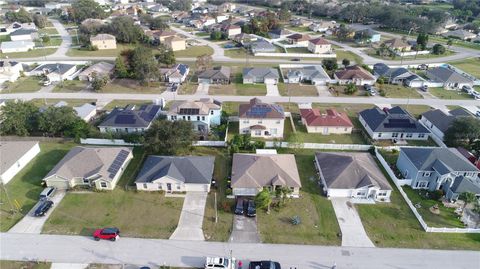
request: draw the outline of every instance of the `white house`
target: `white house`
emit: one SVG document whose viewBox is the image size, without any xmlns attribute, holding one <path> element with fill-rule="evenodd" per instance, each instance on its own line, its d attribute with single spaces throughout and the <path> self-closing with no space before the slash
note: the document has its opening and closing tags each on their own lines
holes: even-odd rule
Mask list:
<svg viewBox="0 0 480 269">
<path fill-rule="evenodd" d="M 34 49 L 35 45 L 35 43 L 31 41 L 5 41 L 0 43 L 0 50 L 2 53 L 6 53 L 25 52 Z"/>
<path fill-rule="evenodd" d="M 332 51 L 332 49 L 331 44 L 325 39 L 320 37 L 318 38 L 317 38 L 309 40 L 308 45 L 308 49 L 311 53 L 320 54 L 324 54 L 333 52 Z"/>
<path fill-rule="evenodd" d="M 0 141 L 0 178 L 2 183 L 6 184 L 20 171 L 40 152 L 39 141 Z"/>
<path fill-rule="evenodd" d="M 212 126 L 216 126 L 221 124 L 222 105 L 221 102 L 216 101 L 209 98 L 205 98 L 198 101 L 179 101 L 174 103 L 171 107 L 167 114 L 167 119 L 171 121 L 184 120 L 192 122 L 193 128 L 200 133 L 204 134 L 208 134 Z"/>
<path fill-rule="evenodd" d="M 239 134 L 249 134 L 253 137 L 272 138 L 283 138 L 285 116 L 283 106 L 276 104 L 271 104 L 263 103 L 259 98 L 252 98 L 248 104 L 240 104 L 239 109 Z"/>
<path fill-rule="evenodd" d="M 47 77 L 49 81 L 53 82 L 57 82 L 67 80 L 73 80 L 75 77 L 77 69 L 76 65 L 70 64 L 63 64 L 57 63 L 55 64 L 45 64 L 41 65 L 30 71 L 24 73 L 30 76 L 41 76 L 43 75 Z"/>
<path fill-rule="evenodd" d="M 23 71 L 23 67 L 21 63 L 17 62 L 9 61 L 0 61 L 0 84 L 6 82 L 6 81 L 13 82 L 17 80 L 20 76 L 21 72 Z"/>
</svg>

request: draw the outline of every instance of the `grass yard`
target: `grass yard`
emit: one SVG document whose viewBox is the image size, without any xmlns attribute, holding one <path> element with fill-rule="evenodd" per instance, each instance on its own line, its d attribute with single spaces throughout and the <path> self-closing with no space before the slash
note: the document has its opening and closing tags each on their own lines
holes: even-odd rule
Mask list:
<svg viewBox="0 0 480 269">
<path fill-rule="evenodd" d="M 56 143 L 42 142 L 40 145 L 41 152 L 7 184 L 0 191 L 0 217 L 2 221 L 0 221 L 0 231 L 6 232 L 26 214 L 37 203 L 39 195 L 43 189 L 41 185 L 41 181 L 46 174 L 52 169 L 75 144 L 71 143 Z M 11 208 L 10 201 L 16 209 L 19 205 L 19 213 L 11 214 Z M 10 203 L 7 199 L 5 190 L 9 193 Z"/>
<path fill-rule="evenodd" d="M 141 85 L 138 81 L 131 79 L 115 79 L 108 84 L 100 91 L 103 93 L 131 93 L 154 94 L 159 94 L 165 91 L 166 87 L 165 87 L 164 83 L 158 82 L 151 83 L 150 86 L 145 85 L 145 86 Z"/>
<path fill-rule="evenodd" d="M 400 85 L 386 84 L 378 84 L 374 85 L 380 90 L 383 90 L 385 93 L 385 97 L 390 98 L 404 98 L 421 99 L 423 98 L 421 94 L 418 93 L 416 89 L 412 88 L 408 88 Z"/>
<path fill-rule="evenodd" d="M 265 96 L 267 92 L 265 84 L 243 84 L 242 73 L 238 72 L 233 75 L 234 77 L 231 84 L 225 85 L 209 85 L 209 95 L 230 95 L 253 96 Z M 235 67 L 232 71 L 236 69 Z"/>
<path fill-rule="evenodd" d="M 38 32 L 40 35 L 59 35 L 58 31 L 54 27 L 52 28 L 47 28 L 39 29 Z"/>
<path fill-rule="evenodd" d="M 280 95 L 285 96 L 318 96 L 318 92 L 315 86 L 314 85 L 300 84 L 291 84 L 279 83 L 277 84 Z"/>
<path fill-rule="evenodd" d="M 182 95 L 188 95 L 195 94 L 196 91 L 198 87 L 198 85 L 197 83 L 189 82 L 184 82 L 179 88 L 177 94 Z"/>
<path fill-rule="evenodd" d="M 113 100 L 107 104 L 103 109 L 106 110 L 112 110 L 113 108 L 120 107 L 125 107 L 126 105 L 133 104 L 140 106 L 146 104 L 150 104 L 154 103 L 150 100 Z"/>
<path fill-rule="evenodd" d="M 38 91 L 43 86 L 39 83 L 41 79 L 38 77 L 33 76 L 29 77 L 21 77 L 16 81 L 12 83 L 11 82 L 7 82 L 3 85 L 6 85 L 6 88 L 2 90 L 2 93 L 17 93 L 34 92 Z"/>
<path fill-rule="evenodd" d="M 353 65 L 353 62 L 357 64 L 361 64 L 363 63 L 363 59 L 359 56 L 358 55 L 353 53 L 353 52 L 342 50 L 335 50 L 337 61 L 340 61 L 340 63 L 343 59 L 347 59 L 351 61 Z"/>
<path fill-rule="evenodd" d="M 302 183 L 302 188 L 300 194 L 301 198 L 288 200 L 283 208 L 272 208 L 271 213 L 267 214 L 262 210 L 257 210 L 257 222 L 262 242 L 267 243 L 309 244 L 332 245 L 340 245 L 341 239 L 337 235 L 340 231 L 334 211 L 330 201 L 326 198 L 320 195 L 320 190 L 316 183 L 318 179 L 313 164 L 315 150 L 300 150 L 294 151 L 280 148 L 279 153 L 294 153 Z M 299 216 L 302 224 L 296 225 L 291 224 L 291 218 L 295 216 Z"/>
<path fill-rule="evenodd" d="M 195 35 L 201 37 L 211 36 L 210 35 L 210 33 L 206 32 L 196 32 Z"/>
<path fill-rule="evenodd" d="M 67 102 L 69 106 L 73 107 L 74 106 L 80 106 L 86 103 L 92 103 L 98 101 L 95 99 L 32 99 L 32 102 L 39 107 L 46 106 L 54 105 L 61 101 Z"/>
<path fill-rule="evenodd" d="M 71 48 L 68 50 L 66 55 L 72 57 L 115 57 L 122 51 L 128 49 L 132 49 L 136 46 L 132 44 L 117 44 L 117 48 L 115 49 L 103 50 L 99 50 L 93 51 L 76 48 Z"/>
<path fill-rule="evenodd" d="M 47 56 L 56 52 L 57 48 L 38 48 L 40 49 L 35 49 L 24 52 L 4 53 L 0 53 L 0 58 L 27 58 L 42 57 Z"/>
<path fill-rule="evenodd" d="M 83 90 L 85 90 L 88 85 L 88 81 L 72 80 L 68 80 L 60 83 L 55 86 L 52 92 L 65 92 L 70 93 L 79 92 Z"/>
<path fill-rule="evenodd" d="M 428 92 L 437 97 L 441 99 L 454 99 L 465 100 L 472 99 L 474 98 L 466 93 L 467 92 L 452 90 L 446 90 L 443 88 L 428 88 Z"/>
<path fill-rule="evenodd" d="M 233 116 L 238 116 L 238 112 L 239 106 L 241 103 L 242 102 L 223 102 L 222 105 L 222 111 L 225 111 L 228 115 Z"/>
<path fill-rule="evenodd" d="M 187 50 L 175 51 L 174 53 L 176 58 L 177 57 L 195 57 L 203 55 L 212 55 L 214 51 L 213 50 L 211 47 L 207 46 L 191 46 L 186 49 Z"/>
<path fill-rule="evenodd" d="M 480 79 L 480 58 L 468 58 L 470 59 L 465 59 L 461 61 L 450 62 L 449 64 L 450 64 Z"/>
<path fill-rule="evenodd" d="M 224 52 L 225 56 L 233 58 L 245 58 L 247 54 L 250 54 L 246 49 L 242 48 L 235 48 L 231 49 L 225 49 Z M 251 55 L 250 55 L 250 57 L 254 57 Z"/>
<path fill-rule="evenodd" d="M 307 47 L 297 47 L 295 48 L 289 48 L 287 49 L 287 53 L 297 53 L 308 54 L 312 54 L 308 49 Z"/>
<path fill-rule="evenodd" d="M 29 269 L 47 269 L 51 268 L 51 264 L 50 262 L 34 261 L 12 261 L 0 260 L 0 268 L 5 269 L 20 269 L 18 268 L 24 269 L 28 268 Z"/>
<path fill-rule="evenodd" d="M 357 90 L 352 94 L 347 94 L 345 93 L 346 85 L 336 85 L 332 84 L 328 86 L 330 93 L 331 91 L 332 96 L 341 97 L 369 97 L 370 95 L 365 90 L 363 86 L 356 86 Z"/>
<path fill-rule="evenodd" d="M 0 42 L 11 41 L 10 35 L 0 35 Z"/>
</svg>

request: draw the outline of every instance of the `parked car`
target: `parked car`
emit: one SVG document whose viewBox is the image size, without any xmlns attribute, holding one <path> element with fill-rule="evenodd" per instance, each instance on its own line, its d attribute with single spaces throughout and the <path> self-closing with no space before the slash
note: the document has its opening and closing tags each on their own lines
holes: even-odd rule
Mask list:
<svg viewBox="0 0 480 269">
<path fill-rule="evenodd" d="M 480 117 L 480 110 L 479 110 L 477 111 L 476 111 L 475 115 L 477 116 L 475 117 Z"/>
<path fill-rule="evenodd" d="M 426 92 L 428 91 L 428 86 L 424 85 L 420 87 L 420 90 Z"/>
<path fill-rule="evenodd" d="M 34 213 L 34 216 L 39 217 L 44 216 L 53 205 L 54 204 L 52 201 L 48 200 L 42 200 L 37 208 Z"/>
<path fill-rule="evenodd" d="M 467 85 L 464 85 L 462 88 L 462 90 L 468 93 L 469 94 L 470 94 L 474 91 L 473 88 Z"/>
<path fill-rule="evenodd" d="M 118 240 L 120 233 L 119 229 L 117 228 L 105 228 L 101 229 L 98 229 L 94 231 L 93 236 L 94 240 L 98 241 L 101 239 L 114 241 Z"/>
<path fill-rule="evenodd" d="M 295 58 L 291 59 L 291 61 L 301 61 L 301 59 L 299 58 Z"/>
<path fill-rule="evenodd" d="M 278 262 L 268 261 L 251 261 L 249 265 L 249 269 L 281 269 L 281 267 L 279 263 Z"/>
<path fill-rule="evenodd" d="M 364 84 L 364 88 L 371 96 L 375 96 L 377 94 L 377 90 L 372 85 Z"/>
<path fill-rule="evenodd" d="M 43 86 L 49 86 L 53 83 L 49 80 L 46 80 L 43 82 Z"/>
<path fill-rule="evenodd" d="M 254 200 L 248 200 L 247 213 L 246 213 L 248 217 L 255 217 L 256 215 L 256 206 Z"/>
<path fill-rule="evenodd" d="M 237 198 L 236 206 L 235 209 L 234 213 L 238 215 L 243 215 L 244 213 L 244 200 L 241 198 Z"/>
<path fill-rule="evenodd" d="M 229 259 L 231 258 L 221 257 L 207 257 L 206 260 L 204 269 L 235 269 L 235 258 Z"/>
<path fill-rule="evenodd" d="M 45 200 L 54 196 L 56 189 L 57 188 L 52 187 L 48 187 L 46 188 L 41 192 L 40 197 L 39 195 L 40 200 Z"/>
</svg>

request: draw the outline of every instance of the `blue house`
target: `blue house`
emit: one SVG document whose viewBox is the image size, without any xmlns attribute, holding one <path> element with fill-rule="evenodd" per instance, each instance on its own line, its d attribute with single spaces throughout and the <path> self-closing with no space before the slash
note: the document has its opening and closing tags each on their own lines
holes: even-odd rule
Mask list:
<svg viewBox="0 0 480 269">
<path fill-rule="evenodd" d="M 354 35 L 354 39 L 356 43 L 361 44 L 366 44 L 380 42 L 381 38 L 381 34 L 371 29 L 365 29 L 361 30 L 355 31 Z"/>
<path fill-rule="evenodd" d="M 396 164 L 398 169 L 406 179 L 411 179 L 411 187 L 415 189 L 426 189 L 430 191 L 443 190 L 448 200 L 456 200 L 461 192 L 471 192 L 480 197 L 480 178 L 479 180 L 480 171 L 464 157 L 454 148 L 412 148 L 402 147 Z"/>
</svg>

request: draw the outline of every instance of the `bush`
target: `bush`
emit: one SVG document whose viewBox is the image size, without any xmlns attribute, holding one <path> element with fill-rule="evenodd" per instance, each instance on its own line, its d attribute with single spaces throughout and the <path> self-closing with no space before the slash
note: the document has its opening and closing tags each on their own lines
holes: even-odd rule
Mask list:
<svg viewBox="0 0 480 269">
<path fill-rule="evenodd" d="M 382 89 L 380 89 L 379 92 L 380 96 L 385 97 L 386 95 L 386 91 Z"/>
<path fill-rule="evenodd" d="M 428 197 L 429 197 L 433 200 L 437 201 L 442 200 L 440 199 L 444 196 L 444 192 L 441 190 L 435 190 L 437 191 L 433 191 L 429 193 Z"/>
<path fill-rule="evenodd" d="M 301 220 L 299 216 L 294 216 L 293 218 L 292 216 L 291 222 L 293 225 L 297 225 L 301 224 Z"/>
</svg>

